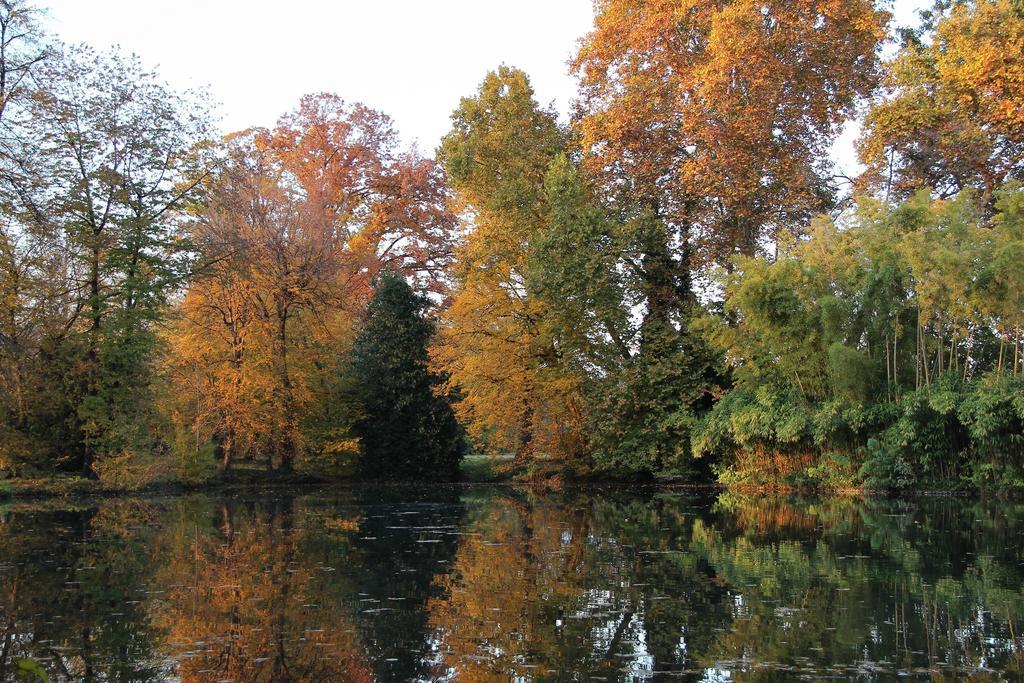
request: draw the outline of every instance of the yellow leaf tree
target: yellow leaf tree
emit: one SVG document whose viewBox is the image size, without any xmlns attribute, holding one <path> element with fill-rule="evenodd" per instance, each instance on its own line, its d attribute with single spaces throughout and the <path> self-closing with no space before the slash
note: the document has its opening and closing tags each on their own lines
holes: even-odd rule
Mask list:
<svg viewBox="0 0 1024 683">
<path fill-rule="evenodd" d="M 564 136 L 553 112 L 538 106 L 527 77 L 522 71 L 504 66 L 487 76 L 474 97 L 464 98 L 452 117 L 453 127 L 438 150 L 455 192 L 466 232 L 454 269 L 457 286 L 446 316 L 436 357 L 464 396 L 458 408 L 472 435 L 492 450 L 514 452 L 520 461 L 535 452 L 556 456 L 575 455 L 580 452 L 578 378 L 561 364 L 557 346 L 543 331 L 547 305 L 531 290 L 529 273 L 533 241 L 547 225 L 548 214 L 543 185 L 549 165 L 564 148 Z"/>
<path fill-rule="evenodd" d="M 895 201 L 909 197 L 918 189 L 928 187 L 941 198 L 949 198 L 967 187 L 980 188 L 984 198 L 992 200 L 995 192 L 1007 179 L 1021 177 L 1024 163 L 1024 9 L 1014 0 L 979 0 L 975 2 L 957 2 L 932 16 L 930 36 L 907 35 L 901 51 L 887 63 L 883 95 L 868 112 L 858 153 L 867 168 L 860 181 L 863 186 Z"/>
</svg>

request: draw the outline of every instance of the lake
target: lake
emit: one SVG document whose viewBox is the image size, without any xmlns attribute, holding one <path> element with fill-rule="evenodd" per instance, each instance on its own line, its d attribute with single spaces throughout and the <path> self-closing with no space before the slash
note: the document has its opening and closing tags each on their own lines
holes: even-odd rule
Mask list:
<svg viewBox="0 0 1024 683">
<path fill-rule="evenodd" d="M 1016 679 L 1024 675 L 1024 503 L 927 496 L 910 500 L 796 497 L 613 487 L 554 493 L 507 486 L 435 486 L 273 490 L 69 503 L 45 502 L 0 505 L 0 680 L 30 680 L 41 673 L 52 680 L 329 681 L 739 680 L 944 678 Z"/>
</svg>

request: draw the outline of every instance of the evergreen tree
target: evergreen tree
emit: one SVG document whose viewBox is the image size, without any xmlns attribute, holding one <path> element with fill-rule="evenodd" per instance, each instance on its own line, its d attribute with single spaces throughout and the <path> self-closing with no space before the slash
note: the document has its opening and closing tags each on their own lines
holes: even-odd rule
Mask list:
<svg viewBox="0 0 1024 683">
<path fill-rule="evenodd" d="M 359 472 L 362 477 L 373 479 L 420 479 L 449 480 L 454 478 L 465 449 L 462 433 L 447 396 L 436 393 L 444 379 L 429 369 L 427 347 L 434 330 L 433 323 L 424 316 L 428 301 L 418 294 L 398 275 L 386 272 L 378 282 L 375 294 L 367 309 L 365 324 L 355 343 L 352 353 L 351 370 L 363 413 L 355 425 L 362 447 Z"/>
</svg>

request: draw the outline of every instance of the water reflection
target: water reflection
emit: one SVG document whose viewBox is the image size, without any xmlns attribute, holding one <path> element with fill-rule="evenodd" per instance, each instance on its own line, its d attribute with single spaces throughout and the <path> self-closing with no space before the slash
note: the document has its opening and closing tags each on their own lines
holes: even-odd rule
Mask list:
<svg viewBox="0 0 1024 683">
<path fill-rule="evenodd" d="M 11 505 L 0 513 L 0 681 L 29 676 L 26 660 L 40 664 L 52 680 L 312 681 L 671 680 L 772 680 L 788 678 L 1016 678 L 1024 674 L 1023 504 L 938 498 L 914 501 L 756 497 L 613 489 L 554 495 L 513 488 L 453 487 L 424 490 L 389 488 L 106 501 L 73 509 Z"/>
</svg>

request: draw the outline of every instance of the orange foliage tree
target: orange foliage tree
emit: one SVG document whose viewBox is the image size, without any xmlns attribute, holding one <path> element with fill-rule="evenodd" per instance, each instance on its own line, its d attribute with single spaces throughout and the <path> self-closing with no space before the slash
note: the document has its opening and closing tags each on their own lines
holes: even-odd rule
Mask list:
<svg viewBox="0 0 1024 683">
<path fill-rule="evenodd" d="M 447 310 L 436 357 L 464 397 L 456 407 L 472 434 L 484 448 L 515 453 L 519 461 L 536 452 L 557 456 L 574 455 L 579 451 L 579 377 L 563 364 L 557 345 L 544 328 L 549 305 L 536 293 L 530 282 L 536 241 L 548 225 L 550 209 L 543 188 L 548 167 L 564 148 L 565 138 L 554 113 L 538 106 L 525 72 L 504 66 L 486 77 L 475 96 L 464 98 L 452 116 L 453 126 L 438 151 L 456 194 L 466 234 L 460 246 L 454 272 L 458 285 Z"/>
<path fill-rule="evenodd" d="M 582 84 L 576 120 L 592 166 L 610 180 L 609 189 L 626 202 L 634 198 L 672 227 L 666 239 L 679 258 L 687 261 L 691 245 L 708 257 L 721 260 L 734 253 L 755 254 L 764 239 L 822 210 L 829 194 L 825 164 L 826 150 L 859 97 L 869 93 L 876 80 L 876 54 L 888 17 L 870 0 L 736 0 L 597 0 L 595 30 L 584 39 L 573 64 Z"/>
<path fill-rule="evenodd" d="M 1024 174 L 1024 8 L 1012 0 L 982 0 L 953 3 L 929 19 L 934 28 L 927 41 L 916 35 L 908 35 L 900 52 L 886 66 L 885 91 L 866 116 L 863 138 L 859 142 L 859 155 L 868 168 L 860 180 L 865 189 L 874 189 L 894 200 L 905 199 L 923 186 L 934 190 L 940 198 L 950 198 L 966 187 L 977 187 L 989 201 L 1004 182 Z"/>
<path fill-rule="evenodd" d="M 192 231 L 202 260 L 200 276 L 184 297 L 170 342 L 172 376 L 184 401 L 178 408 L 179 420 L 191 421 L 190 430 L 216 444 L 225 472 L 238 452 L 241 433 L 249 446 L 269 452 L 271 465 L 290 472 L 298 456 L 314 447 L 328 450 L 349 444 L 343 424 L 311 438 L 301 422 L 337 384 L 339 360 L 350 342 L 353 323 L 370 295 L 374 278 L 384 268 L 405 273 L 433 291 L 443 294 L 454 219 L 447 206 L 447 193 L 439 167 L 427 160 L 397 152 L 396 136 L 387 117 L 361 105 L 347 105 L 334 95 L 308 96 L 272 130 L 254 129 L 229 138 L 222 168 L 209 182 Z"/>
</svg>

